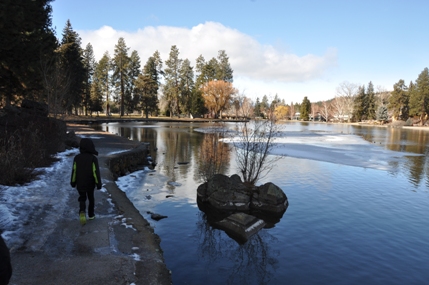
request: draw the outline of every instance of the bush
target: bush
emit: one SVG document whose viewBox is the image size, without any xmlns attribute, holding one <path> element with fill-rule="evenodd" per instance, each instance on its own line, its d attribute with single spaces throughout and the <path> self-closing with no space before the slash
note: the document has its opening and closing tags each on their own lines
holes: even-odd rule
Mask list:
<svg viewBox="0 0 429 285">
<path fill-rule="evenodd" d="M 4 174 L 0 176 L 0 184 L 7 185 L 23 184 L 36 176 L 35 170 L 36 166 L 36 157 L 43 157 L 43 148 L 37 145 L 40 140 L 40 136 L 38 130 L 32 131 L 33 126 L 29 125 L 29 127 L 25 129 L 19 129 L 8 135 L 8 134 L 0 140 L 0 158 L 0 171 Z M 27 151 L 32 144 L 31 151 Z"/>
<path fill-rule="evenodd" d="M 0 170 L 2 174 L 0 177 L 0 184 L 5 185 L 10 185 L 23 184 L 31 181 L 39 174 L 36 168 L 49 166 L 55 161 L 54 154 L 63 149 L 66 129 L 65 123 L 61 121 L 17 112 L 3 116 L 0 120 Z"/>
</svg>

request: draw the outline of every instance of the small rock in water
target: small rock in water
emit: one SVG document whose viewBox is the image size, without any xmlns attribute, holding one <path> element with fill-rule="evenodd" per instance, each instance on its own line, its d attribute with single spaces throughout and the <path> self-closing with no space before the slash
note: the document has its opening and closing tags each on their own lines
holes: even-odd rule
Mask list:
<svg viewBox="0 0 429 285">
<path fill-rule="evenodd" d="M 152 213 L 151 216 L 152 219 L 158 221 L 165 218 L 168 218 L 168 216 L 160 215 L 161 214 Z"/>
</svg>

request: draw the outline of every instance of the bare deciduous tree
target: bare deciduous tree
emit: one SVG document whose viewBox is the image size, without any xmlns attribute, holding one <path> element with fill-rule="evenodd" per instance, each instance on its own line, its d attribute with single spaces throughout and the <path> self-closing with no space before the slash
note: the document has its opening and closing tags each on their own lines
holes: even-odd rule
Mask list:
<svg viewBox="0 0 429 285">
<path fill-rule="evenodd" d="M 314 122 L 317 113 L 320 113 L 319 106 L 315 103 L 311 103 L 311 111 L 312 119 Z"/>
<path fill-rule="evenodd" d="M 347 81 L 343 81 L 345 82 L 340 83 L 336 90 L 337 93 L 334 101 L 336 101 L 334 104 L 338 112 L 338 115 L 343 117 L 347 116 L 349 122 L 350 122 L 353 112 L 354 104 L 354 100 L 358 90 L 358 85 Z"/>
<path fill-rule="evenodd" d="M 249 118 L 253 117 L 254 113 L 254 109 L 253 104 L 251 99 L 247 97 L 245 97 L 243 101 L 243 103 L 241 109 L 242 113 L 241 113 L 244 118 Z"/>
<path fill-rule="evenodd" d="M 340 121 L 342 121 L 344 119 L 346 112 L 346 103 L 343 97 L 340 97 L 336 96 L 332 102 L 332 106 L 334 117 L 335 117 Z"/>
<path fill-rule="evenodd" d="M 389 91 L 388 91 L 382 86 L 378 85 L 376 88 L 377 101 L 377 105 L 380 106 L 384 106 L 388 104 L 389 99 L 390 95 L 391 95 Z"/>
<path fill-rule="evenodd" d="M 320 112 L 322 116 L 328 123 L 331 116 L 331 104 L 327 101 L 323 101 L 322 103 L 322 107 L 320 108 Z"/>
<path fill-rule="evenodd" d="M 295 108 L 293 102 L 291 102 L 290 109 L 290 116 L 291 120 L 293 120 L 295 115 Z"/>
<path fill-rule="evenodd" d="M 47 98 L 46 98 L 48 106 L 49 113 L 53 114 L 55 119 L 59 113 L 64 113 L 62 112 L 71 106 L 63 106 L 65 99 L 70 87 L 71 81 L 69 71 L 60 65 L 59 56 L 56 55 L 49 59 L 40 61 L 40 71 L 42 75 L 43 79 L 43 83 Z"/>
<path fill-rule="evenodd" d="M 279 132 L 279 127 L 276 123 L 274 115 L 272 115 L 269 120 L 257 120 L 255 121 L 242 123 L 239 128 L 238 140 L 232 142 L 236 151 L 236 156 L 237 166 L 242 176 L 244 183 L 251 185 L 255 185 L 258 180 L 262 178 L 272 169 L 275 164 L 282 157 L 276 156 L 269 156 L 270 151 L 275 147 L 274 141 Z"/>
</svg>

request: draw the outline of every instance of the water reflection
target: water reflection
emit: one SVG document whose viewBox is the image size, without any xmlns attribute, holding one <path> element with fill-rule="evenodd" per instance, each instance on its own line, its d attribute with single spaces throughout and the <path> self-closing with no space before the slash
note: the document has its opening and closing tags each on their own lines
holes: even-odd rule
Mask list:
<svg viewBox="0 0 429 285">
<path fill-rule="evenodd" d="M 280 251 L 272 247 L 278 243 L 277 239 L 264 230 L 253 236 L 245 244 L 241 245 L 226 236 L 222 231 L 214 229 L 208 225 L 205 214 L 200 212 L 198 219 L 196 230 L 199 237 L 198 248 L 198 254 L 200 258 L 204 259 L 209 268 L 211 264 L 215 264 L 220 261 L 228 266 L 221 269 L 217 273 L 227 276 L 226 280 L 227 284 L 269 284 L 279 266 L 278 256 L 280 255 Z"/>
<path fill-rule="evenodd" d="M 196 154 L 196 159 L 198 162 L 198 177 L 194 180 L 199 181 L 201 177 L 205 182 L 215 174 L 227 173 L 230 160 L 230 146 L 221 142 L 221 135 L 218 133 L 209 133 L 204 135 L 201 145 L 197 146 L 199 150 Z"/>
<path fill-rule="evenodd" d="M 388 128 L 387 131 L 388 134 L 387 139 L 386 148 L 396 151 L 418 154 L 424 154 L 424 156 L 410 156 L 406 157 L 406 160 L 401 167 L 401 169 L 408 178 L 410 183 L 411 183 L 417 187 L 421 184 L 422 180 L 429 175 L 427 155 L 428 150 L 429 138 L 428 131 L 422 130 L 407 130 L 395 128 Z"/>
<path fill-rule="evenodd" d="M 151 143 L 153 151 L 152 155 L 157 163 L 157 168 L 173 181 L 186 177 L 190 170 L 194 175 L 193 180 L 200 182 L 204 180 L 202 176 L 203 169 L 207 167 L 208 160 L 201 149 L 215 147 L 213 138 L 209 138 L 209 134 L 196 133 L 192 130 L 196 127 L 207 127 L 211 124 L 190 124 L 158 123 L 154 124 L 144 123 L 111 123 L 101 125 L 96 128 L 131 139 Z M 407 176 L 409 181 L 417 188 L 425 181 L 424 185 L 429 185 L 429 165 L 427 157 L 429 142 L 429 130 L 375 127 L 343 124 L 316 124 L 299 122 L 301 123 L 285 123 L 286 131 L 325 131 L 352 134 L 360 136 L 368 142 L 393 151 L 414 154 L 420 154 L 424 156 L 408 156 L 403 160 L 399 161 L 395 160 L 387 161 L 388 165 L 393 168 L 389 171 L 393 175 L 402 174 Z M 229 155 L 217 158 L 217 162 L 220 158 L 225 165 L 219 172 L 224 173 L 230 172 Z M 185 166 L 178 167 L 179 162 L 190 162 Z M 219 144 L 216 148 L 226 148 L 226 145 Z M 197 167 L 199 171 L 192 171 Z"/>
<path fill-rule="evenodd" d="M 320 161 L 287 157 L 277 165 L 264 182 L 272 181 L 284 189 L 291 202 L 287 215 L 272 229 L 263 229 L 242 246 L 230 238 L 222 231 L 211 228 L 206 215 L 197 208 L 196 189 L 201 182 L 200 170 L 202 158 L 201 147 L 213 145 L 213 137 L 204 142 L 208 135 L 192 131 L 197 127 L 210 126 L 202 124 L 166 124 L 123 123 L 100 125 L 99 129 L 119 134 L 132 139 L 150 143 L 157 163 L 157 172 L 180 184 L 173 184 L 168 190 L 175 192 L 174 198 L 158 200 L 157 211 L 170 217 L 155 225 L 156 232 L 160 235 L 167 265 L 173 271 L 173 284 L 199 284 L 203 279 L 205 284 L 341 284 L 345 283 L 388 284 L 402 284 L 421 283 L 428 278 L 428 272 L 424 270 L 428 254 L 420 249 L 428 247 L 424 231 L 427 227 L 429 174 L 429 165 L 427 157 L 429 142 L 428 131 L 347 125 L 305 124 L 307 131 L 315 131 L 359 135 L 378 147 L 409 154 L 420 154 L 424 156 L 408 156 L 385 161 L 394 168 L 389 172 L 371 169 L 365 169 Z M 235 170 L 233 151 L 228 154 L 229 165 L 223 170 L 230 176 Z M 300 123 L 286 124 L 286 131 L 303 131 Z M 148 203 L 142 202 L 138 206 L 145 210 Z M 182 166 L 178 162 L 189 162 Z"/>
</svg>

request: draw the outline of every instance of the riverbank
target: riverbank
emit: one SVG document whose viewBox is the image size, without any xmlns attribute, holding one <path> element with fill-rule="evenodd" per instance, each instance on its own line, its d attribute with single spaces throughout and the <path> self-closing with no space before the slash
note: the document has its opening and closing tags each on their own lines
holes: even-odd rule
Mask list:
<svg viewBox="0 0 429 285">
<path fill-rule="evenodd" d="M 226 118 L 221 119 L 207 118 L 200 118 L 174 117 L 161 117 L 163 116 L 146 118 L 136 115 L 126 115 L 122 117 L 116 114 L 109 116 L 102 114 L 98 116 L 82 116 L 70 115 L 66 116 L 62 119 L 68 123 L 73 124 L 85 124 L 89 125 L 93 123 L 123 122 L 186 122 L 190 123 L 195 122 L 208 122 L 212 123 L 217 122 L 243 122 L 249 120 L 237 119 L 239 120 Z"/>
<path fill-rule="evenodd" d="M 83 227 L 79 224 L 78 213 L 77 191 L 70 187 L 69 183 L 72 160 L 77 150 L 65 157 L 60 166 L 55 167 L 48 173 L 40 177 L 40 181 L 25 187 L 7 187 L 1 192 L 3 200 L 9 199 L 16 205 L 10 205 L 12 216 L 16 214 L 16 218 L 12 218 L 3 235 L 11 252 L 13 274 L 10 283 L 15 285 L 38 284 L 171 284 L 171 275 L 164 262 L 160 241 L 150 225 L 117 186 L 111 172 L 106 164 L 110 155 L 136 147 L 138 143 L 108 133 L 96 131 L 82 125 L 68 124 L 68 131 L 73 130 L 79 136 L 92 138 L 99 153 L 99 162 L 103 186 L 102 190 L 95 193 L 96 209 L 96 219 L 88 222 Z M 12 197 L 16 195 L 18 201 L 5 197 Z"/>
<path fill-rule="evenodd" d="M 238 120 L 225 118 L 223 119 L 203 118 L 167 117 L 156 117 L 142 118 L 141 116 L 133 115 L 128 115 L 121 117 L 117 114 L 110 116 L 105 116 L 105 114 L 101 114 L 98 116 L 78 116 L 72 115 L 64 117 L 63 120 L 70 124 L 81 124 L 90 125 L 94 123 L 124 122 L 186 122 L 190 123 L 197 122 L 208 122 L 212 123 L 233 122 L 243 122 L 249 120 L 244 120 L 240 119 Z M 374 127 L 395 128 L 400 128 L 418 130 L 422 130 L 429 131 L 429 126 L 420 126 L 416 125 L 410 126 L 405 126 L 405 122 L 400 121 L 383 124 L 373 124 L 365 122 L 356 122 L 352 123 L 342 122 L 343 123 L 337 122 L 333 123 L 333 122 L 326 123 L 326 122 L 309 121 L 308 123 L 333 124 L 346 124 L 350 125 Z M 288 120 L 280 122 L 301 122 L 299 121 L 293 121 Z"/>
</svg>

